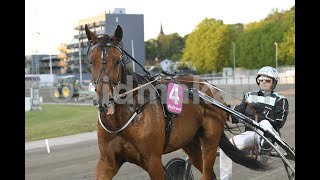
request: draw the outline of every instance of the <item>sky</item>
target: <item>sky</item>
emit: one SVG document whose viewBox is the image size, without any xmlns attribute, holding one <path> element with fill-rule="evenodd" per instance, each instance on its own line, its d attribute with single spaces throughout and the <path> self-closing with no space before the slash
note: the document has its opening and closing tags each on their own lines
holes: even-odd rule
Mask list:
<svg viewBox="0 0 320 180">
<path fill-rule="evenodd" d="M 191 33 L 194 28 L 205 18 L 213 18 L 221 20 L 226 24 L 242 23 L 245 24 L 252 22 L 259 21 L 265 18 L 273 9 L 286 10 L 290 9 L 295 4 L 295 0 L 198 0 L 194 1 L 170 0 L 25 0 L 25 55 L 38 54 L 59 54 L 58 47 L 61 43 L 71 43 L 74 35 L 78 33 L 73 28 L 78 25 L 79 20 L 95 16 L 105 12 L 112 12 L 116 8 L 125 8 L 126 14 L 144 14 L 144 40 L 146 41 L 152 38 L 156 38 L 160 31 L 160 25 L 162 24 L 164 34 L 178 33 L 182 37 L 187 34 Z"/>
</svg>

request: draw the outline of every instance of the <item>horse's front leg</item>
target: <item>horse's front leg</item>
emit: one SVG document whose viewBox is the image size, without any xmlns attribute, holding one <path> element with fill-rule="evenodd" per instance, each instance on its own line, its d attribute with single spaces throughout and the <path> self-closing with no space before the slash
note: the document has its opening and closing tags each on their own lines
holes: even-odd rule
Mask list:
<svg viewBox="0 0 320 180">
<path fill-rule="evenodd" d="M 163 165 L 161 160 L 161 156 L 152 156 L 145 160 L 146 164 L 146 169 L 149 175 L 151 180 L 164 180 L 164 172 Z"/>
<path fill-rule="evenodd" d="M 122 163 L 119 162 L 114 159 L 116 158 L 112 158 L 112 160 L 108 159 L 104 159 L 100 157 L 96 165 L 96 180 L 113 180 L 111 179 L 115 176 L 119 169 L 122 164 Z"/>
</svg>

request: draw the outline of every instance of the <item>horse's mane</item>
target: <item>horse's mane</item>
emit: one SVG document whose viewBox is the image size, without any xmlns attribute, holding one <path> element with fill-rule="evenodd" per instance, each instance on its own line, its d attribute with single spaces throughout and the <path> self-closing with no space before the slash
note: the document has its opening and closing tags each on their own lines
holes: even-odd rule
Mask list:
<svg viewBox="0 0 320 180">
<path fill-rule="evenodd" d="M 128 68 L 127 70 L 126 64 L 125 62 L 121 62 L 121 82 L 122 84 L 126 84 L 127 83 L 127 79 L 126 79 L 128 75 L 134 76 L 133 77 L 133 87 L 137 87 L 139 84 L 143 84 L 149 82 L 143 77 L 145 76 L 138 74 L 140 73 L 131 72 Z"/>
<path fill-rule="evenodd" d="M 120 70 L 121 76 L 120 80 L 121 84 L 127 84 L 127 75 L 132 76 L 133 84 L 132 83 L 134 89 L 135 88 L 141 85 L 149 82 L 149 80 L 144 76 L 138 73 L 133 72 L 129 70 L 126 66 L 126 64 L 122 59 L 120 63 L 121 65 Z M 145 90 L 144 93 L 144 97 L 147 98 L 151 95 L 150 94 L 149 90 Z M 133 93 L 135 94 L 138 92 L 136 91 Z"/>
</svg>

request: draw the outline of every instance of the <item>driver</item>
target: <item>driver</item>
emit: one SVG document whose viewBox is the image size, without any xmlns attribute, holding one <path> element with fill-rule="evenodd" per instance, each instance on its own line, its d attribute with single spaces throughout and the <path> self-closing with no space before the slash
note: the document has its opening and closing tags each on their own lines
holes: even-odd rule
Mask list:
<svg viewBox="0 0 320 180">
<path fill-rule="evenodd" d="M 256 78 L 256 82 L 259 87 L 259 90 L 246 93 L 244 96 L 243 101 L 238 105 L 233 108 L 239 112 L 252 119 L 255 119 L 259 124 L 262 127 L 270 132 L 272 132 L 274 136 L 280 137 L 280 128 L 282 128 L 286 121 L 288 113 L 288 107 L 289 107 L 287 98 L 274 92 L 278 81 L 278 73 L 274 68 L 269 66 L 265 66 L 258 71 Z M 261 154 L 266 154 L 270 152 L 272 148 L 272 146 L 258 135 L 257 133 L 245 127 L 245 132 L 240 134 L 236 135 L 229 139 L 238 149 L 243 150 L 248 149 L 252 149 L 258 145 Z M 220 180 L 230 180 L 232 176 L 232 161 L 220 148 Z M 238 123 L 239 119 L 235 116 L 231 114 L 232 123 Z M 255 114 L 258 114 L 257 118 L 255 118 Z M 264 133 L 259 130 L 262 134 Z"/>
</svg>

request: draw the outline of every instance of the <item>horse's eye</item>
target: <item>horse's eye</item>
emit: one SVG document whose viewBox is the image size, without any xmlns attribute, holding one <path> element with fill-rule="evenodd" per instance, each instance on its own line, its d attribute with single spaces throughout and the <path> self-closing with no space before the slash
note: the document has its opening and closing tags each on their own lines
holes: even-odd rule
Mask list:
<svg viewBox="0 0 320 180">
<path fill-rule="evenodd" d="M 91 53 L 89 56 L 88 54 L 88 63 L 91 64 L 92 64 L 93 61 L 91 57 Z"/>
<path fill-rule="evenodd" d="M 92 61 L 89 57 L 88 59 L 88 63 L 91 64 L 92 64 Z"/>
</svg>

